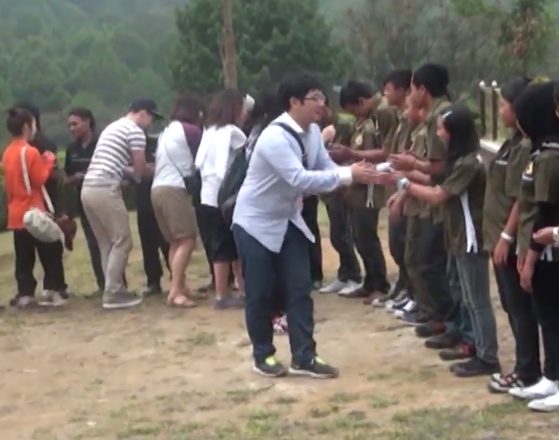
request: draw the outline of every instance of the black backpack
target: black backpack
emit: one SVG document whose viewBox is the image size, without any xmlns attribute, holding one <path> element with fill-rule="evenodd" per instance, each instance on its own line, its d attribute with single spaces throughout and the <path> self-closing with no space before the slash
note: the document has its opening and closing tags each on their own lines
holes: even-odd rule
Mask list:
<svg viewBox="0 0 559 440">
<path fill-rule="evenodd" d="M 227 225 L 232 225 L 233 213 L 235 208 L 237 197 L 247 174 L 250 159 L 246 153 L 246 143 L 244 147 L 234 152 L 235 155 L 226 173 L 219 190 L 218 195 L 218 206 Z M 302 162 L 304 167 L 307 168 L 307 155 L 302 141 L 300 137 L 293 128 L 286 124 L 281 122 L 275 122 L 274 125 L 278 125 L 286 131 L 297 141 L 302 153 Z M 253 139 L 255 144 L 257 139 Z"/>
</svg>

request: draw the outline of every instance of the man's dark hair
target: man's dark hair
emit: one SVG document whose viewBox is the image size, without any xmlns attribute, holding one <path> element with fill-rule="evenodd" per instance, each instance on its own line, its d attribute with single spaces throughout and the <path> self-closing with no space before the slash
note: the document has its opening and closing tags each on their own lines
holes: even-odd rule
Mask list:
<svg viewBox="0 0 559 440">
<path fill-rule="evenodd" d="M 354 80 L 350 80 L 345 86 L 343 86 L 340 92 L 340 105 L 343 109 L 348 105 L 354 105 L 358 104 L 360 99 L 368 99 L 373 98 L 374 94 L 373 90 L 368 84 Z"/>
<path fill-rule="evenodd" d="M 40 108 L 35 105 L 31 103 L 26 101 L 15 103 L 14 108 L 17 108 L 24 109 L 31 113 L 31 114 L 34 118 L 36 122 L 36 127 L 38 131 L 41 131 L 40 114 Z"/>
<path fill-rule="evenodd" d="M 391 83 L 396 88 L 402 89 L 406 91 L 410 89 L 411 85 L 412 75 L 412 71 L 409 69 L 397 69 L 399 70 L 394 70 L 387 75 L 384 80 L 384 85 Z"/>
<path fill-rule="evenodd" d="M 315 90 L 323 90 L 323 87 L 319 81 L 313 76 L 304 73 L 288 77 L 280 84 L 278 94 L 278 103 L 283 110 L 288 111 L 291 106 L 290 101 L 292 97 L 302 102 L 310 91 Z"/>
<path fill-rule="evenodd" d="M 8 115 L 6 125 L 8 131 L 12 136 L 17 137 L 22 136 L 23 132 L 24 126 L 27 125 L 31 128 L 34 118 L 33 114 L 28 110 L 23 108 L 17 107 L 11 107 L 7 112 Z"/>
<path fill-rule="evenodd" d="M 434 98 L 439 98 L 445 96 L 449 96 L 448 86 L 450 81 L 448 69 L 443 65 L 432 63 L 427 63 L 418 68 L 414 73 L 412 79 L 412 83 L 417 87 L 423 86 L 430 94 Z"/>
<path fill-rule="evenodd" d="M 202 101 L 195 95 L 188 93 L 181 93 L 176 99 L 172 107 L 170 115 L 170 119 L 184 123 L 188 123 L 199 126 L 204 116 L 204 107 Z"/>
<path fill-rule="evenodd" d="M 282 113 L 282 109 L 279 104 L 278 99 L 278 91 L 277 87 L 271 87 L 261 92 L 257 97 L 254 108 L 251 115 L 253 125 L 262 124 L 267 125 Z"/>
<path fill-rule="evenodd" d="M 91 131 L 95 131 L 96 127 L 96 121 L 93 114 L 91 110 L 86 108 L 80 107 L 76 107 L 78 108 L 74 108 L 69 111 L 68 116 L 75 116 L 83 120 L 87 120 L 89 122 L 89 126 L 91 130 Z"/>
<path fill-rule="evenodd" d="M 219 128 L 231 124 L 235 124 L 242 112 L 244 104 L 244 96 L 237 89 L 226 89 L 216 94 L 211 100 L 208 111 L 206 126 L 216 126 Z"/>
</svg>

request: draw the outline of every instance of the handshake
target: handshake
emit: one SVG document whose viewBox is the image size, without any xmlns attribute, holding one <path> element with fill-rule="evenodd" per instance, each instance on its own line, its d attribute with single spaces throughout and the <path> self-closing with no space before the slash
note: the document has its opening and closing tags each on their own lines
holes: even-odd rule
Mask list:
<svg viewBox="0 0 559 440">
<path fill-rule="evenodd" d="M 373 184 L 387 186 L 392 186 L 396 185 L 398 179 L 403 176 L 392 168 L 391 162 L 386 162 L 375 165 L 364 161 L 354 163 L 350 166 L 353 181 L 362 184 Z"/>
</svg>

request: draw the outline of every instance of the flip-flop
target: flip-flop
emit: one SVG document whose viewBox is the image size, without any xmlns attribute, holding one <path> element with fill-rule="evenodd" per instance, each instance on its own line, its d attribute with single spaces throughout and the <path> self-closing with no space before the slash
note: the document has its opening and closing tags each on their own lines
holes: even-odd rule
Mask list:
<svg viewBox="0 0 559 440">
<path fill-rule="evenodd" d="M 183 295 L 177 295 L 175 296 L 169 296 L 167 299 L 167 303 L 170 307 L 179 308 L 184 308 L 188 309 L 192 308 L 196 308 L 198 305 L 196 302 L 192 301 L 187 297 Z"/>
</svg>

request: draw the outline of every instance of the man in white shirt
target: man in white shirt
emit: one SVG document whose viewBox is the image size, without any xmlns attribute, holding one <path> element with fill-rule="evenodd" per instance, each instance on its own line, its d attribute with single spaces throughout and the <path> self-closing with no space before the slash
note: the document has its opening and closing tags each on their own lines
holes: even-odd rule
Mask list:
<svg viewBox="0 0 559 440">
<path fill-rule="evenodd" d="M 365 183 L 372 181 L 375 174 L 371 166 L 360 163 L 347 167 L 339 167 L 330 158 L 323 144 L 319 127 L 316 123 L 320 120 L 325 100 L 321 85 L 311 76 L 301 75 L 286 80 L 279 88 L 279 100 L 285 112 L 268 126 L 262 133 L 254 148 L 246 178 L 238 196 L 233 221 L 233 229 L 245 279 L 247 329 L 253 345 L 254 371 L 270 377 L 279 377 L 287 374 L 287 370 L 275 358 L 272 321 L 275 302 L 273 296 L 277 290 L 284 292 L 292 355 L 291 374 L 322 378 L 338 377 L 338 370 L 317 357 L 315 342 L 313 338 L 314 326 L 309 256 L 309 244 L 315 240 L 301 216 L 303 196 L 329 192 L 343 185 L 348 185 L 355 181 Z M 279 289 L 274 289 L 274 283 L 278 283 Z"/>
</svg>

